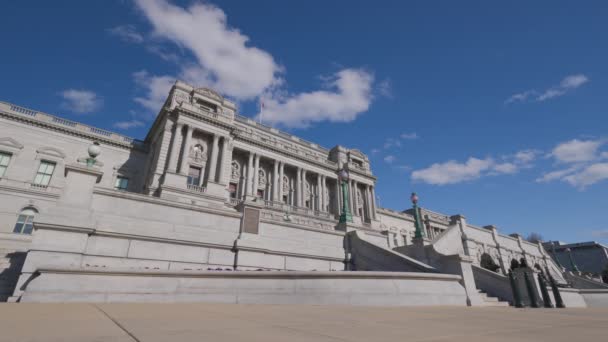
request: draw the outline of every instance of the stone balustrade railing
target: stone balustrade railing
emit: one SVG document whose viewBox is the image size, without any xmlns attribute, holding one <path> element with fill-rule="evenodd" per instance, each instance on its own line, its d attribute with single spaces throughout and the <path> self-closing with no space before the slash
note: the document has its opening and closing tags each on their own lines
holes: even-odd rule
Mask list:
<svg viewBox="0 0 608 342">
<path fill-rule="evenodd" d="M 137 146 L 143 146 L 143 142 L 126 136 L 80 123 L 65 119 L 41 112 L 18 106 L 4 102 L 0 102 L 0 111 L 5 113 L 19 116 L 55 127 L 60 127 L 66 130 L 93 136 L 105 141 L 128 147 Z"/>
</svg>

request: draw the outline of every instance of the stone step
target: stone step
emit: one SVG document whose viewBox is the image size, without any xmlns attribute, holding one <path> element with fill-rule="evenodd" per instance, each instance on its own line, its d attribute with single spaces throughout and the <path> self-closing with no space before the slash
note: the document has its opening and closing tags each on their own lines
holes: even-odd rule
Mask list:
<svg viewBox="0 0 608 342">
<path fill-rule="evenodd" d="M 484 305 L 484 306 L 489 307 L 508 307 L 510 306 L 508 302 L 504 302 L 498 301 L 500 302 L 486 302 Z"/>
<path fill-rule="evenodd" d="M 491 297 L 485 296 L 487 297 L 482 297 L 485 302 L 497 302 L 500 300 L 496 297 Z"/>
</svg>

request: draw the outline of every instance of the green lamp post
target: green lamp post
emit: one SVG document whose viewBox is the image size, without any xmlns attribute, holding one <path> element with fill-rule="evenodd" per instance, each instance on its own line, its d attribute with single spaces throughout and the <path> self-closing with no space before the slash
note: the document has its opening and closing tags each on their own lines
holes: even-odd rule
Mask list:
<svg viewBox="0 0 608 342">
<path fill-rule="evenodd" d="M 413 191 L 410 198 L 413 205 L 414 214 L 415 218 L 415 237 L 416 239 L 420 239 L 425 237 L 423 228 L 422 227 L 422 223 L 420 217 L 419 210 L 417 205 L 418 201 L 418 197 L 416 193 L 414 192 Z"/>
<path fill-rule="evenodd" d="M 339 171 L 339 180 L 341 183 L 343 203 L 342 208 L 342 212 L 339 219 L 339 223 L 353 222 L 351 212 L 350 214 L 348 199 L 348 189 L 347 191 L 349 176 L 348 172 L 345 168 Z"/>
</svg>

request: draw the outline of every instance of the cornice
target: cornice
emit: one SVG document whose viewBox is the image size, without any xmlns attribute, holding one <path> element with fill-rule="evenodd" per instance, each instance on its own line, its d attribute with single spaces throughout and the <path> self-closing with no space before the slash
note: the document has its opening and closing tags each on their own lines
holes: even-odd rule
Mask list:
<svg viewBox="0 0 608 342">
<path fill-rule="evenodd" d="M 102 142 L 105 144 L 126 149 L 135 149 L 145 151 L 147 150 L 143 142 L 105 130 L 71 121 L 44 113 L 27 109 L 5 102 L 0 102 L 0 107 L 16 108 L 14 113 L 4 108 L 0 108 L 0 117 L 37 127 L 91 140 Z M 86 127 L 91 131 L 89 132 L 73 128 L 79 126 Z M 50 121 L 47 122 L 37 118 L 38 114 L 42 115 Z M 108 138 L 106 135 L 116 135 L 117 139 Z M 17 108 L 21 111 L 16 111 Z M 122 138 L 123 141 L 118 140 Z"/>
</svg>

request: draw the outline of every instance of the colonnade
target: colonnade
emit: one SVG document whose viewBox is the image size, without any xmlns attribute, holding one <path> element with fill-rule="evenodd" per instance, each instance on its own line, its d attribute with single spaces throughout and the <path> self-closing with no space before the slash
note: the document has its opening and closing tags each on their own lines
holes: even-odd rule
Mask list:
<svg viewBox="0 0 608 342">
<path fill-rule="evenodd" d="M 283 203 L 302 208 L 306 208 L 320 212 L 328 212 L 339 216 L 342 206 L 342 193 L 340 183 L 338 178 L 308 170 L 300 166 L 291 164 L 265 156 L 264 160 L 270 160 L 272 164 L 272 175 L 263 197 L 267 200 Z M 198 184 L 191 184 L 202 188 L 204 184 L 211 182 L 226 185 L 226 169 L 230 170 L 232 159 L 231 138 L 225 135 L 205 131 L 204 133 L 211 136 L 211 145 L 208 151 L 204 151 L 207 160 L 200 172 Z M 175 128 L 169 152 L 167 171 L 187 176 L 189 171 L 190 151 L 195 130 L 194 126 L 179 121 L 175 124 Z M 374 186 L 351 179 L 348 183 L 349 208 L 354 217 L 360 217 L 363 222 L 376 219 L 376 206 Z M 260 162 L 262 158 L 261 153 L 250 151 L 242 151 L 248 154 L 247 159 L 246 175 L 242 175 L 244 183 L 239 185 L 244 188 L 238 190 L 237 197 L 253 197 L 258 196 Z M 288 174 L 286 166 L 290 169 L 289 186 L 284 186 L 284 176 Z M 358 199 L 358 190 L 362 195 L 362 204 Z M 305 187 L 309 184 L 309 194 Z M 287 188 L 290 193 L 284 193 Z"/>
<path fill-rule="evenodd" d="M 193 184 L 201 187 L 206 182 L 222 183 L 224 179 L 226 166 L 224 167 L 225 162 L 230 159 L 229 152 L 229 145 L 230 137 L 211 132 L 204 132 L 212 137 L 209 157 L 199 177 L 199 184 Z M 176 123 L 172 142 L 169 153 L 169 161 L 167 171 L 188 176 L 189 166 L 189 154 L 195 129 L 192 125 L 187 125 L 181 122 Z M 182 138 L 182 133 L 186 127 L 184 136 Z"/>
</svg>

